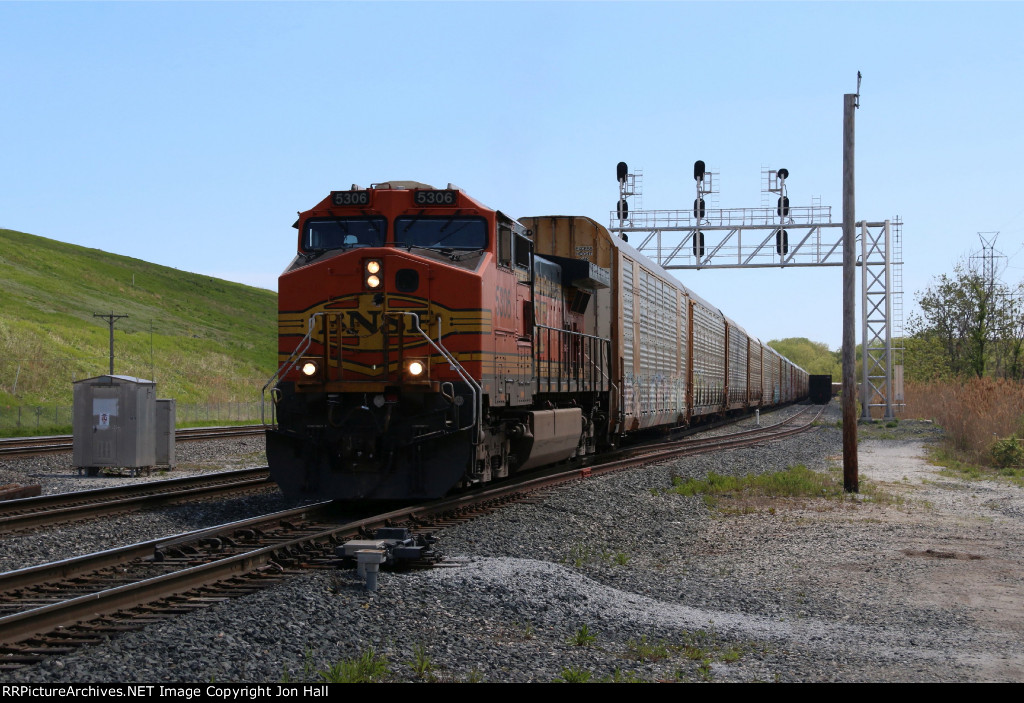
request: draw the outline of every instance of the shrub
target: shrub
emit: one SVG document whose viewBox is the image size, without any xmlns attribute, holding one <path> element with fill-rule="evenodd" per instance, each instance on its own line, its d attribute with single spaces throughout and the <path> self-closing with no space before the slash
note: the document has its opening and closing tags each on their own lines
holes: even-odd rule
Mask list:
<svg viewBox="0 0 1024 703">
<path fill-rule="evenodd" d="M 1006 438 L 998 440 L 991 446 L 990 452 L 994 466 L 1002 468 L 1019 467 L 1024 466 L 1024 447 L 1014 435 Z"/>
</svg>

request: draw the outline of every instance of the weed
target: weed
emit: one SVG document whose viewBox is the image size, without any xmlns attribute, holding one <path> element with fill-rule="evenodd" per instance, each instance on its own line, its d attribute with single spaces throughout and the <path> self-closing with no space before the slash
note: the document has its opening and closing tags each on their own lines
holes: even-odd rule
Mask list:
<svg viewBox="0 0 1024 703">
<path fill-rule="evenodd" d="M 698 674 L 703 681 L 709 682 L 712 680 L 713 676 L 710 659 L 704 659 L 698 667 Z"/>
<path fill-rule="evenodd" d="M 656 644 L 648 642 L 646 635 L 643 635 L 640 640 L 630 639 L 627 643 L 627 655 L 633 658 L 648 661 L 657 661 L 665 659 L 671 655 L 671 651 L 668 645 L 662 640 Z"/>
<path fill-rule="evenodd" d="M 741 650 L 737 647 L 730 647 L 721 653 L 721 660 L 724 662 L 733 663 L 737 661 L 741 658 L 742 654 Z"/>
<path fill-rule="evenodd" d="M 386 658 L 382 655 L 378 656 L 371 647 L 359 657 L 338 662 L 332 665 L 327 669 L 319 671 L 318 675 L 325 681 L 329 683 L 371 683 L 381 681 L 389 674 Z"/>
<path fill-rule="evenodd" d="M 993 437 L 1008 437 L 1021 433 L 1024 416 L 1024 383 L 1002 379 L 974 378 L 967 380 L 908 384 L 906 390 L 906 416 L 929 418 L 944 430 L 943 447 L 962 463 L 981 465 L 990 460 L 990 448 Z"/>
<path fill-rule="evenodd" d="M 473 668 L 467 675 L 465 681 L 467 683 L 482 683 L 484 680 L 483 674 L 479 671 Z"/>
<path fill-rule="evenodd" d="M 303 673 L 303 681 L 306 682 L 311 681 L 316 670 L 313 650 L 311 645 L 307 645 L 304 650 Z"/>
<path fill-rule="evenodd" d="M 629 559 L 628 555 L 622 552 L 617 552 L 614 558 L 615 564 L 620 566 L 624 566 L 628 563 Z"/>
<path fill-rule="evenodd" d="M 590 681 L 592 675 L 591 672 L 583 669 L 571 668 L 562 668 L 561 674 L 554 681 L 558 683 L 586 683 Z"/>
<path fill-rule="evenodd" d="M 708 656 L 709 651 L 692 644 L 686 644 L 683 649 L 683 653 L 686 658 L 692 660 L 703 660 Z"/>
<path fill-rule="evenodd" d="M 590 547 L 581 544 L 575 545 L 571 548 L 569 556 L 566 558 L 565 563 L 571 564 L 576 568 L 580 568 L 584 565 L 593 561 L 593 553 Z"/>
<path fill-rule="evenodd" d="M 418 644 L 413 647 L 414 660 L 408 663 L 416 676 L 422 679 L 433 679 L 432 673 L 434 668 L 423 644 Z"/>
<path fill-rule="evenodd" d="M 616 667 L 614 671 L 611 675 L 604 677 L 599 681 L 602 683 L 641 683 L 644 681 L 638 677 L 635 671 L 623 672 L 620 668 Z"/>
<path fill-rule="evenodd" d="M 532 640 L 535 636 L 535 629 L 532 623 L 526 623 L 522 628 L 522 638 L 526 640 Z"/>
<path fill-rule="evenodd" d="M 596 640 L 596 635 L 590 632 L 588 625 L 584 624 L 568 639 L 568 643 L 575 646 L 588 646 Z"/>
</svg>

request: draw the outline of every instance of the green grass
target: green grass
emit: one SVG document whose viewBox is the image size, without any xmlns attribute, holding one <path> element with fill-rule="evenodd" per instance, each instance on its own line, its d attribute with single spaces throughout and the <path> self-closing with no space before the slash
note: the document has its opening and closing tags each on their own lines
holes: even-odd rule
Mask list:
<svg viewBox="0 0 1024 703">
<path fill-rule="evenodd" d="M 272 292 L 23 233 L 0 229 L 0 348 L 0 406 L 72 404 L 72 381 L 108 373 L 109 328 L 105 320 L 93 317 L 94 313 L 129 315 L 115 324 L 115 373 L 157 380 L 159 397 L 174 397 L 181 403 L 253 400 L 276 367 L 276 295 Z"/>
<path fill-rule="evenodd" d="M 647 636 L 643 635 L 639 640 L 631 639 L 627 642 L 627 656 L 636 659 L 655 662 L 669 658 L 674 651 L 678 651 L 678 648 L 670 647 L 664 640 L 660 640 L 656 643 L 648 641 Z"/>
<path fill-rule="evenodd" d="M 555 680 L 556 683 L 588 683 L 592 676 L 591 672 L 583 669 L 565 667 L 560 674 Z"/>
<path fill-rule="evenodd" d="M 669 492 L 687 496 L 702 495 L 718 496 L 746 494 L 773 497 L 798 497 L 815 496 L 838 497 L 842 492 L 842 485 L 838 485 L 828 475 L 813 471 L 802 465 L 797 465 L 780 472 L 756 475 L 738 476 L 727 476 L 712 472 L 704 479 L 683 479 L 677 476 L 673 478 L 673 485 Z"/>
<path fill-rule="evenodd" d="M 389 674 L 386 657 L 377 654 L 371 648 L 358 657 L 338 662 L 317 673 L 326 683 L 371 683 L 384 681 Z"/>
<path fill-rule="evenodd" d="M 963 480 L 1004 479 L 1019 485 L 1024 485 L 1024 468 L 1011 466 L 999 468 L 978 465 L 962 461 L 958 458 L 959 454 L 944 447 L 934 447 L 929 452 L 929 462 L 943 468 L 940 475 Z"/>
<path fill-rule="evenodd" d="M 841 475 L 813 471 L 802 465 L 795 465 L 783 471 L 757 475 L 727 476 L 712 472 L 704 479 L 673 477 L 673 486 L 663 492 L 687 496 L 702 496 L 709 508 L 717 508 L 726 512 L 743 514 L 759 512 L 757 508 L 748 504 L 723 510 L 719 504 L 722 498 L 736 501 L 753 501 L 764 498 L 817 498 L 839 501 L 852 500 L 851 496 L 844 491 Z M 879 489 L 869 482 L 862 480 L 860 484 L 860 500 L 867 499 L 877 502 L 902 503 L 900 498 Z M 768 510 L 774 514 L 774 508 Z"/>
</svg>

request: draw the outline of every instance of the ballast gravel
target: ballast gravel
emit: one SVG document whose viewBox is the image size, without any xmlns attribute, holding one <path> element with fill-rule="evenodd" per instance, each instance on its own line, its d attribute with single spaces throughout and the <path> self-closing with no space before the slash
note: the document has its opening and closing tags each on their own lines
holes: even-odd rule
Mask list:
<svg viewBox="0 0 1024 703">
<path fill-rule="evenodd" d="M 796 464 L 834 474 L 842 456 L 837 407 L 830 407 L 817 430 L 765 446 L 675 460 L 580 482 L 438 533 L 447 564 L 434 569 L 381 574 L 378 591 L 368 592 L 352 571 L 319 571 L 23 669 L 0 673 L 9 682 L 240 682 L 319 681 L 333 665 L 360 657 L 377 660 L 389 681 L 861 681 L 1012 681 L 1022 679 L 1024 489 L 1007 482 L 960 480 L 943 476 L 919 457 L 937 431 L 928 424 L 902 421 L 897 428 L 863 427 L 860 460 L 863 491 L 856 501 L 819 498 L 722 500 L 710 508 L 702 498 L 666 493 L 674 477 L 705 477 L 710 471 L 734 475 L 778 471 Z M 85 551 L 95 537 L 85 525 L 36 536 L 15 554 L 4 539 L 0 549 L 4 569 L 80 537 L 69 550 Z M 123 532 L 168 519 L 167 509 L 133 517 L 106 539 L 127 542 Z M 170 529 L 179 531 L 208 517 L 181 515 Z M 217 506 L 218 519 L 244 506 Z"/>
</svg>

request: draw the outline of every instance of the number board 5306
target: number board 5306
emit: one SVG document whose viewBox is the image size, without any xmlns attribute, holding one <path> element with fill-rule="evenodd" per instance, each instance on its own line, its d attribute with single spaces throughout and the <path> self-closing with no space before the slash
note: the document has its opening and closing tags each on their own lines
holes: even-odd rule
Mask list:
<svg viewBox="0 0 1024 703">
<path fill-rule="evenodd" d="M 332 201 L 335 206 L 368 206 L 370 199 L 369 191 L 364 190 L 360 191 L 338 191 L 332 192 Z"/>
<path fill-rule="evenodd" d="M 457 195 L 458 191 L 452 190 L 417 190 L 414 194 L 414 204 L 422 206 L 454 206 L 457 202 Z"/>
</svg>

